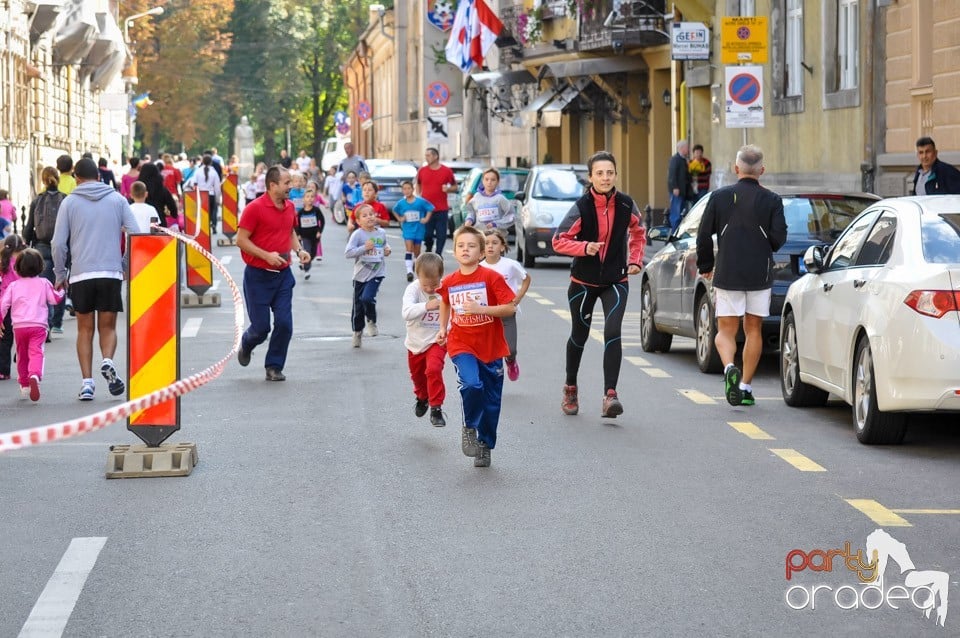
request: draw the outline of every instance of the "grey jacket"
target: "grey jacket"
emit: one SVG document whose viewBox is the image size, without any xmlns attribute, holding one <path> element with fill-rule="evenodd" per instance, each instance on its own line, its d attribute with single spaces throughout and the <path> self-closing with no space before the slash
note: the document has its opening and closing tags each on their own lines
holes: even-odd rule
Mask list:
<svg viewBox="0 0 960 638">
<path fill-rule="evenodd" d="M 121 229 L 131 233 L 140 233 L 139 225 L 126 199 L 111 187 L 98 181 L 89 181 L 81 184 L 62 202 L 58 214 L 52 244 L 54 271 L 57 282 L 66 281 L 68 264 L 71 278 L 94 272 L 123 272 L 121 250 Z"/>
</svg>

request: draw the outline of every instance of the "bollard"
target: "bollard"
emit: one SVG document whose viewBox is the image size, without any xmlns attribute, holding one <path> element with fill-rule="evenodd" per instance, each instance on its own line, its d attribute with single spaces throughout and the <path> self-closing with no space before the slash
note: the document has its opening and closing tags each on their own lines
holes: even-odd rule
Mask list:
<svg viewBox="0 0 960 638">
<path fill-rule="evenodd" d="M 222 186 L 221 229 L 227 239 L 218 239 L 217 246 L 236 246 L 235 236 L 237 231 L 238 219 L 238 177 L 235 173 L 225 177 Z"/>
<path fill-rule="evenodd" d="M 190 291 L 182 294 L 181 303 L 185 306 L 220 306 L 220 293 L 206 293 L 212 285 L 213 270 L 210 260 L 198 251 L 188 246 L 185 252 L 186 258 L 186 284 Z M 208 252 L 211 244 L 208 193 L 196 190 L 185 193 L 185 234 L 193 237 Z"/>
<path fill-rule="evenodd" d="M 175 237 L 163 234 L 130 234 L 128 242 L 129 270 L 127 327 L 128 345 L 128 400 L 134 400 L 169 386 L 178 380 L 180 371 L 179 260 L 179 243 Z M 127 478 L 189 475 L 197 461 L 196 445 L 189 443 L 162 445 L 167 438 L 180 429 L 180 396 L 173 397 L 133 412 L 128 418 L 127 428 L 147 445 L 125 445 L 111 446 L 106 471 L 106 478 Z"/>
</svg>

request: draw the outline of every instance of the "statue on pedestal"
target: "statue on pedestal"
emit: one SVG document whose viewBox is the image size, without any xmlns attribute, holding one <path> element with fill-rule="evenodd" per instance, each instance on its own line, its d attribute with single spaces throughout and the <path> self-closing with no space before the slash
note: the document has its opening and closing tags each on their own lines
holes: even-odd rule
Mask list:
<svg viewBox="0 0 960 638">
<path fill-rule="evenodd" d="M 249 123 L 247 116 L 242 116 L 240 123 L 235 127 L 234 136 L 234 148 L 239 160 L 239 165 L 238 176 L 241 187 L 247 181 L 254 170 L 254 141 L 253 130 Z"/>
</svg>

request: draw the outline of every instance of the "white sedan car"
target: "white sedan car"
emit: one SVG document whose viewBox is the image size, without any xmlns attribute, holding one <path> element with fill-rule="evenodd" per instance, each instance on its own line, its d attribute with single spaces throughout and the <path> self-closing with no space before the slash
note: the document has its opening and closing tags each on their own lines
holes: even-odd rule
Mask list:
<svg viewBox="0 0 960 638">
<path fill-rule="evenodd" d="M 808 273 L 791 285 L 784 302 L 781 332 L 781 385 L 784 401 L 791 406 L 823 405 L 831 392 L 850 404 L 858 440 L 866 444 L 899 444 L 905 435 L 907 412 L 960 411 L 960 195 L 886 199 L 873 205 L 854 220 L 830 248 L 815 246 L 808 249 L 803 260 Z"/>
</svg>

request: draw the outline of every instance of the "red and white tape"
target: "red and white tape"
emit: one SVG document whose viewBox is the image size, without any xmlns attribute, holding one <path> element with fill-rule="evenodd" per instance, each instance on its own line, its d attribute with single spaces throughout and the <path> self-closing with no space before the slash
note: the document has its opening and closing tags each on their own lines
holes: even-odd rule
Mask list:
<svg viewBox="0 0 960 638">
<path fill-rule="evenodd" d="M 204 370 L 144 396 L 109 408 L 91 415 L 63 422 L 0 434 L 0 453 L 64 439 L 100 430 L 137 412 L 175 397 L 184 395 L 218 378 L 231 358 L 239 351 L 244 323 L 244 309 L 241 291 L 220 261 L 193 239 L 183 234 L 162 227 L 152 226 L 157 230 L 167 234 L 192 247 L 211 260 L 212 265 L 223 275 L 230 288 L 235 310 L 234 337 L 232 348 L 223 358 Z"/>
</svg>

